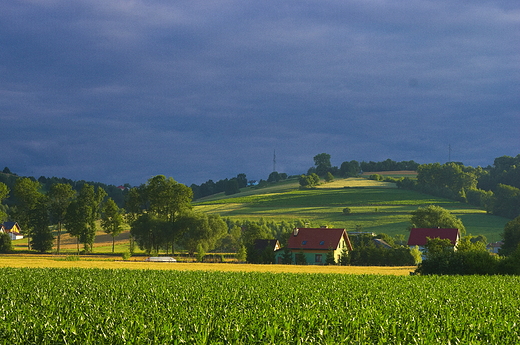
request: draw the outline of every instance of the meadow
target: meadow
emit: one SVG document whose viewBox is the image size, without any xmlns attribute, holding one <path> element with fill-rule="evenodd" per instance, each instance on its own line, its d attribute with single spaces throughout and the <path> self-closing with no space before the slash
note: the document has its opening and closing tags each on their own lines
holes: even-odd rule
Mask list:
<svg viewBox="0 0 520 345">
<path fill-rule="evenodd" d="M 520 332 L 517 326 L 520 301 L 517 296 L 518 277 L 492 276 L 409 276 L 403 277 L 374 275 L 314 274 L 102 269 L 0 268 L 0 318 L 0 342 L 12 344 L 182 344 L 444 344 L 512 344 L 520 342 Z"/>
<path fill-rule="evenodd" d="M 196 210 L 211 213 L 217 213 L 224 217 L 235 219 L 257 220 L 261 219 L 279 221 L 285 220 L 304 219 L 314 226 L 326 225 L 333 227 L 346 228 L 348 232 L 360 229 L 377 233 L 386 233 L 393 236 L 400 234 L 407 238 L 410 221 L 410 213 L 419 207 L 434 204 L 447 209 L 463 221 L 468 234 L 477 235 L 485 235 L 490 242 L 500 240 L 505 225 L 509 219 L 488 214 L 483 210 L 471 205 L 407 190 L 397 189 L 394 183 L 369 180 L 364 178 L 350 178 L 346 179 L 337 179 L 330 183 L 324 183 L 314 189 L 300 190 L 297 180 L 293 179 L 274 184 L 266 188 L 245 190 L 239 194 L 227 196 L 221 194 L 199 200 L 194 203 Z M 345 216 L 342 211 L 347 206 L 353 212 Z"/>
</svg>

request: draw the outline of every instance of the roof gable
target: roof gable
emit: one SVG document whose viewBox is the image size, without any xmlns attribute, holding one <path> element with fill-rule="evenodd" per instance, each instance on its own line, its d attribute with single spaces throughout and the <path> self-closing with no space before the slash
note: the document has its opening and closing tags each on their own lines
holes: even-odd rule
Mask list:
<svg viewBox="0 0 520 345">
<path fill-rule="evenodd" d="M 460 234 L 459 229 L 453 228 L 412 228 L 409 235 L 408 244 L 410 247 L 415 245 L 420 246 L 425 246 L 428 238 L 432 238 L 449 239 L 452 245 L 455 246 L 460 238 Z"/>
<path fill-rule="evenodd" d="M 290 249 L 307 249 L 322 250 L 337 249 L 340 244 L 342 237 L 350 251 L 352 248 L 347 233 L 345 229 L 314 228 L 295 228 L 288 241 L 287 247 Z"/>
<path fill-rule="evenodd" d="M 5 231 L 12 232 L 19 232 L 20 228 L 17 222 L 10 221 L 8 222 L 4 222 L 3 224 Z"/>
<path fill-rule="evenodd" d="M 274 239 L 258 239 L 254 241 L 254 246 L 255 250 L 262 251 L 267 249 L 275 251 L 279 249 L 280 249 L 280 244 L 278 240 Z"/>
</svg>

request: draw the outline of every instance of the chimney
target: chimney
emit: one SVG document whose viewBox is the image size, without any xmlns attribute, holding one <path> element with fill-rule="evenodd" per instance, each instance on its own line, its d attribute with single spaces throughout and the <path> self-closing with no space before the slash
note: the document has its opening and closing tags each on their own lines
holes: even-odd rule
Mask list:
<svg viewBox="0 0 520 345">
<path fill-rule="evenodd" d="M 293 234 L 294 236 L 298 236 L 297 235 L 299 231 L 299 229 L 297 228 L 295 228 Z"/>
</svg>

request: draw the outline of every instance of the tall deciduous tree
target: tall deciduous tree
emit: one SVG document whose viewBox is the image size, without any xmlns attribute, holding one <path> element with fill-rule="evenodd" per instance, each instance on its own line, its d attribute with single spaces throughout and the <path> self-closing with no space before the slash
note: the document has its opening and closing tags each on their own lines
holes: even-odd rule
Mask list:
<svg viewBox="0 0 520 345">
<path fill-rule="evenodd" d="M 520 242 L 520 215 L 513 220 L 505 224 L 503 235 L 502 233 L 503 243 L 498 254 L 503 255 L 510 255 L 518 249 Z"/>
<path fill-rule="evenodd" d="M 92 252 L 95 238 L 96 228 L 96 221 L 100 216 L 100 207 L 103 200 L 107 194 L 102 188 L 98 187 L 97 190 L 92 186 L 88 184 L 84 184 L 79 193 L 77 199 L 71 202 L 67 210 L 66 221 L 67 228 L 70 234 L 75 237 L 83 244 L 85 252 Z"/>
<path fill-rule="evenodd" d="M 314 160 L 316 168 L 316 173 L 320 176 L 324 176 L 331 169 L 331 165 L 330 158 L 331 158 L 330 154 L 324 153 L 322 153 L 315 156 L 314 155 Z"/>
<path fill-rule="evenodd" d="M 57 249 L 57 253 L 60 254 L 61 239 L 62 225 L 65 221 L 66 212 L 76 193 L 72 188 L 71 184 L 57 183 L 51 185 L 50 189 L 47 195 L 49 204 L 49 210 L 51 222 L 53 224 L 58 224 Z"/>
<path fill-rule="evenodd" d="M 15 183 L 13 192 L 16 199 L 16 206 L 14 209 L 13 216 L 21 227 L 22 232 L 28 239 L 28 246 L 30 250 L 30 242 L 32 235 L 32 231 L 34 230 L 35 222 L 34 214 L 36 209 L 41 207 L 41 203 L 43 203 L 44 195 L 39 191 L 40 187 L 39 183 L 28 178 L 18 178 Z M 37 225 L 40 225 L 39 221 Z"/>
<path fill-rule="evenodd" d="M 31 214 L 32 237 L 30 243 L 32 248 L 42 253 L 52 250 L 54 242 L 54 237 L 50 228 L 49 229 L 49 224 L 48 201 L 46 197 L 41 197 L 33 210 Z"/>
<path fill-rule="evenodd" d="M 2 206 L 2 201 L 8 197 L 9 193 L 9 189 L 6 184 L 0 182 L 0 206 Z M 3 222 L 7 217 L 6 211 L 5 213 L 1 207 L 0 209 L 0 222 Z"/>
<path fill-rule="evenodd" d="M 112 198 L 108 198 L 108 200 L 104 204 L 102 208 L 102 212 L 101 225 L 104 231 L 112 236 L 113 243 L 112 244 L 112 253 L 114 253 L 115 245 L 115 237 L 121 233 L 123 229 L 122 230 L 123 221 L 123 217 L 119 208 L 116 204 Z"/>
<path fill-rule="evenodd" d="M 141 247 L 144 245 L 157 250 L 161 247 L 167 248 L 171 245 L 173 254 L 174 248 L 174 243 L 179 239 L 180 234 L 175 224 L 182 213 L 191 209 L 191 201 L 193 197 L 192 189 L 184 185 L 177 182 L 171 177 L 167 178 L 162 175 L 158 175 L 148 180 L 147 184 L 136 189 L 132 189 L 127 200 L 127 208 L 130 215 L 129 219 L 131 223 L 131 235 L 135 237 Z M 147 235 L 143 228 L 145 223 L 150 223 L 153 225 L 149 230 L 154 233 Z M 150 241 L 142 237 L 144 236 L 155 239 L 152 244 L 148 244 Z"/>
<path fill-rule="evenodd" d="M 455 228 L 460 229 L 461 233 L 465 233 L 465 228 L 461 220 L 452 214 L 447 210 L 439 206 L 433 205 L 425 207 L 420 207 L 415 211 L 413 211 L 411 219 L 412 227 L 421 228 Z"/>
<path fill-rule="evenodd" d="M 178 224 L 175 225 L 183 235 L 181 240 L 183 245 L 191 255 L 196 251 L 199 244 L 206 252 L 214 249 L 218 241 L 226 235 L 227 231 L 227 224 L 217 215 L 208 215 L 201 213 L 194 213 L 190 212 L 182 215 L 179 219 Z"/>
</svg>

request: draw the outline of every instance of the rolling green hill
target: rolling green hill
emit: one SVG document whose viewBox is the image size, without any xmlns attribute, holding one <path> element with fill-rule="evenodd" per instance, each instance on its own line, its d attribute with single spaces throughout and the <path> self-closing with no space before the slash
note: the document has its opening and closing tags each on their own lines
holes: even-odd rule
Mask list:
<svg viewBox="0 0 520 345">
<path fill-rule="evenodd" d="M 291 179 L 263 188 L 246 188 L 240 193 L 229 196 L 219 194 L 194 202 L 194 210 L 217 214 L 234 219 L 258 220 L 261 218 L 278 221 L 297 219 L 306 219 L 311 226 L 327 225 L 331 227 L 342 227 L 350 231 L 359 230 L 392 235 L 402 234 L 407 236 L 410 225 L 410 213 L 419 207 L 434 204 L 447 209 L 462 220 L 469 235 L 485 235 L 490 242 L 498 241 L 505 225 L 509 219 L 488 214 L 483 210 L 467 204 L 406 190 L 397 189 L 393 183 L 373 181 L 363 178 L 349 178 L 347 179 L 337 179 L 330 183 L 325 183 L 314 189 L 300 191 L 297 179 Z M 350 215 L 344 215 L 342 211 L 347 206 L 353 211 Z"/>
</svg>

